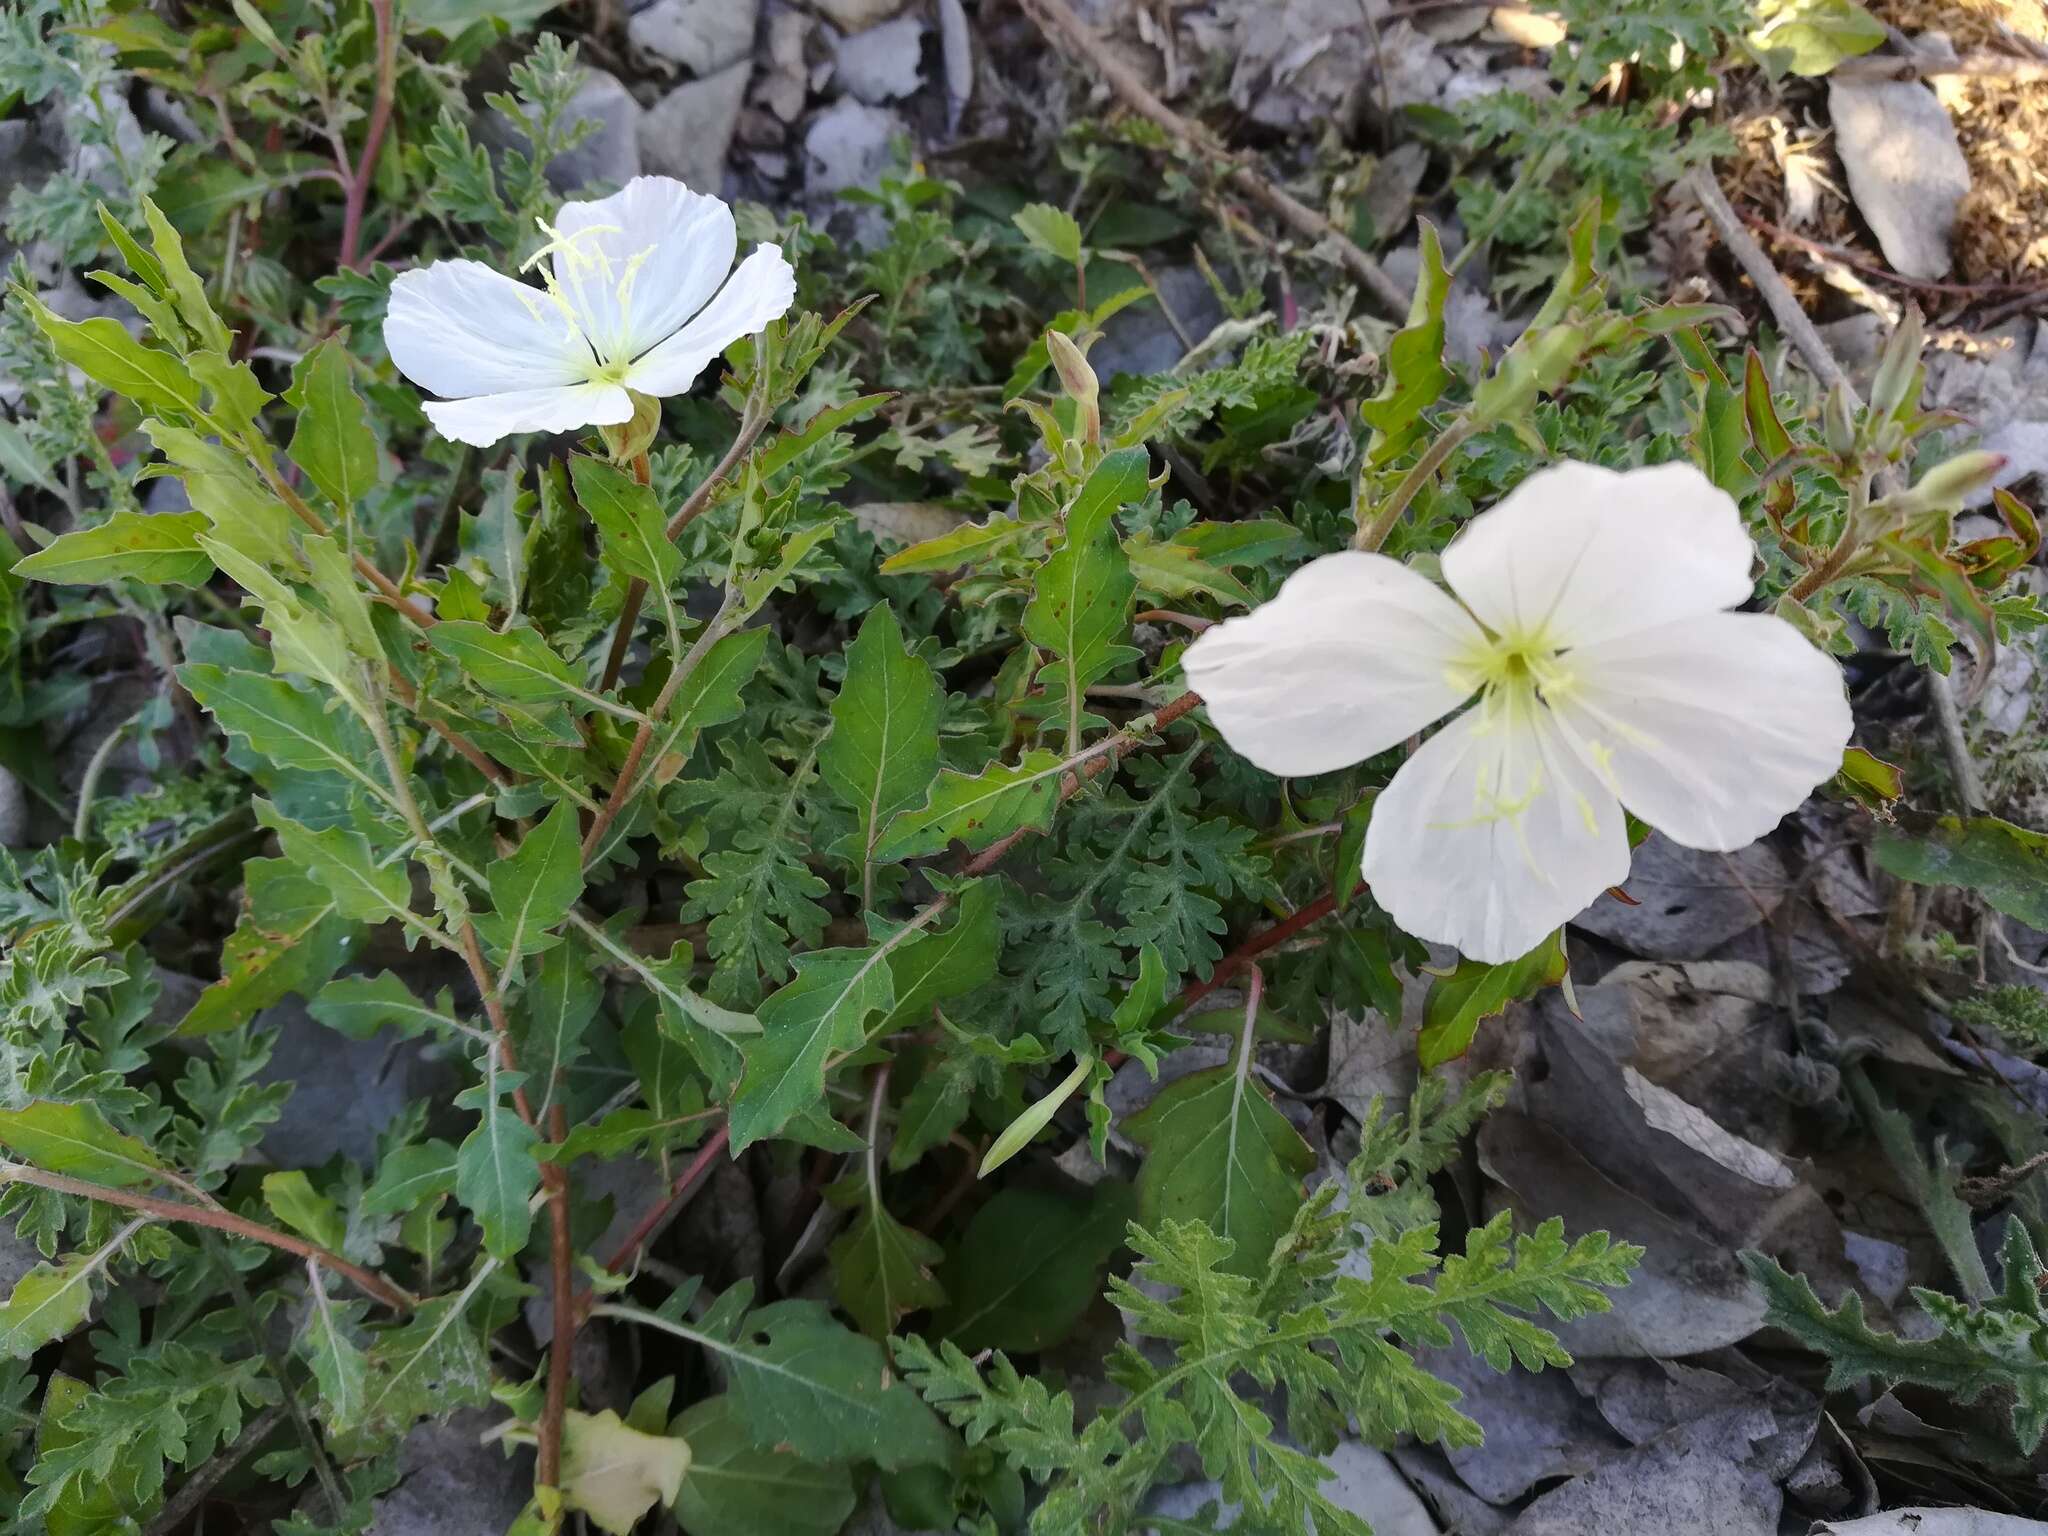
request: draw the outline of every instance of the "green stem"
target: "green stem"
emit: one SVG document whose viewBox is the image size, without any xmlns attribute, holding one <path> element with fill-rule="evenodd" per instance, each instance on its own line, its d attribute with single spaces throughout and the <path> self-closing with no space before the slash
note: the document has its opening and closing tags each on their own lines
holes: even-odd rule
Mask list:
<svg viewBox="0 0 2048 1536">
<path fill-rule="evenodd" d="M 1354 548 L 1368 552 L 1378 551 L 1412 501 L 1458 448 L 1478 431 L 1478 423 L 1467 415 L 1457 419 L 1438 436 L 1409 470 L 1369 524 L 1361 525 L 1354 540 Z"/>
</svg>

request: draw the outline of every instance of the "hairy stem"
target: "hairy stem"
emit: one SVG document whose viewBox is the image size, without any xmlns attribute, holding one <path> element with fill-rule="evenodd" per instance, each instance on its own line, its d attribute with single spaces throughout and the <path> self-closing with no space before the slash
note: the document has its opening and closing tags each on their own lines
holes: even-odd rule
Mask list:
<svg viewBox="0 0 2048 1536">
<path fill-rule="evenodd" d="M 1360 525 L 1354 539 L 1354 548 L 1373 553 L 1381 547 L 1408 507 L 1457 449 L 1478 430 L 1478 425 L 1471 417 L 1460 417 L 1440 433 L 1409 470 L 1370 522 Z"/>
<path fill-rule="evenodd" d="M 397 38 L 394 24 L 392 0 L 369 0 L 375 31 L 376 64 L 373 100 L 361 154 L 347 181 L 339 261 L 341 268 L 352 269 L 357 265 L 362 224 L 369 191 L 392 113 L 397 60 Z"/>
<path fill-rule="evenodd" d="M 224 1208 L 172 1201 L 46 1171 L 13 1161 L 0 1160 L 0 1183 L 16 1182 L 147 1214 L 158 1219 L 187 1222 L 265 1244 L 315 1262 L 343 1276 L 384 1305 L 403 1312 L 417 1305 L 417 1298 L 395 1284 L 317 1244 L 241 1216 Z"/>
</svg>

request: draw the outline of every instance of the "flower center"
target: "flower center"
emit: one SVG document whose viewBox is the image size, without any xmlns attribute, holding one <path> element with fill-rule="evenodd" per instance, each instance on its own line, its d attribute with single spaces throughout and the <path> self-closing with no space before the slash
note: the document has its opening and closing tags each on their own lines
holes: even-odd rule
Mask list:
<svg viewBox="0 0 2048 1536">
<path fill-rule="evenodd" d="M 654 252 L 650 245 L 616 262 L 601 237 L 621 233 L 618 226 L 594 225 L 566 233 L 541 220 L 536 220 L 549 239 L 522 264 L 521 272 L 538 267 L 550 300 L 584 336 L 598 365 L 590 382 L 621 384 L 633 356 L 632 300 L 637 274 Z"/>
<path fill-rule="evenodd" d="M 1458 684 L 1501 700 L 1552 699 L 1572 686 L 1574 676 L 1565 656 L 1554 641 L 1541 631 L 1504 635 L 1489 635 L 1455 668 Z"/>
</svg>

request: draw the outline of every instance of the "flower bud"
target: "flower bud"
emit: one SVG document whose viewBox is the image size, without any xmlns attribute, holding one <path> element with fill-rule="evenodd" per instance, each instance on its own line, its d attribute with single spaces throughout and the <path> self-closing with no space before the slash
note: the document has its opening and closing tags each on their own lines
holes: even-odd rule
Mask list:
<svg viewBox="0 0 2048 1536">
<path fill-rule="evenodd" d="M 1904 404 L 1917 404 L 1917 386 L 1921 375 L 1920 360 L 1925 338 L 1925 327 L 1917 307 L 1909 307 L 1895 328 L 1885 347 L 1872 382 L 1869 403 L 1873 421 L 1889 420 Z"/>
<path fill-rule="evenodd" d="M 1092 445 L 1100 441 L 1099 382 L 1082 349 L 1072 338 L 1057 330 L 1047 330 L 1046 337 L 1049 357 L 1065 391 L 1079 406 L 1079 435 L 1082 441 Z"/>
<path fill-rule="evenodd" d="M 1927 472 L 1907 491 L 1886 499 L 1886 505 L 1906 515 L 1928 512 L 1957 512 L 1978 493 L 1989 489 L 2007 462 L 2006 455 L 1974 449 L 1948 459 Z"/>
<path fill-rule="evenodd" d="M 619 465 L 626 465 L 647 452 L 660 427 L 662 411 L 660 400 L 636 391 L 628 391 L 634 407 L 634 414 L 627 422 L 612 426 L 601 426 L 600 431 L 612 461 Z"/>
<path fill-rule="evenodd" d="M 1830 391 L 1823 407 L 1823 427 L 1825 440 L 1831 452 L 1843 459 L 1855 453 L 1858 439 L 1854 411 L 1847 388 L 1838 383 Z"/>
</svg>

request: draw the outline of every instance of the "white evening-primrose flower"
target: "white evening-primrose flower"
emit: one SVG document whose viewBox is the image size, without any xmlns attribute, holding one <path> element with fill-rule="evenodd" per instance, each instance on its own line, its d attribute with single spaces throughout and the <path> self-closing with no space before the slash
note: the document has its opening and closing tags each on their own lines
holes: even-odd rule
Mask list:
<svg viewBox="0 0 2048 1536">
<path fill-rule="evenodd" d="M 1754 550 L 1734 501 L 1688 464 L 1619 472 L 1571 461 L 1532 474 L 1496 507 L 1472 520 L 1442 554 L 1442 571 L 1453 597 L 1395 559 L 1357 551 L 1325 555 L 1292 574 L 1269 604 L 1205 631 L 1185 652 L 1185 670 L 1227 743 L 1262 769 L 1289 777 L 1330 772 L 1385 751 L 1475 698 L 1407 760 L 1374 804 L 1361 869 L 1378 902 L 1406 932 L 1493 964 L 1520 957 L 1629 873 L 1623 806 L 1682 846 L 1733 851 L 1763 835 L 1838 768 L 1853 725 L 1838 667 L 1781 618 L 1728 611 L 1751 596 Z"/>
<path fill-rule="evenodd" d="M 794 272 L 775 244 L 760 245 L 733 271 L 737 235 L 730 207 L 669 177 L 639 177 L 609 198 L 564 204 L 548 231 L 551 241 L 525 265 L 540 268 L 544 286 L 533 287 L 472 260 L 444 260 L 399 276 L 393 283 L 383 337 L 396 366 L 413 383 L 446 399 L 424 405 L 427 415 L 444 437 L 482 447 L 514 433 L 622 425 L 635 415 L 631 394 L 660 398 L 687 390 L 710 360 L 786 312 L 794 300 Z"/>
</svg>

